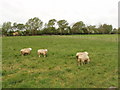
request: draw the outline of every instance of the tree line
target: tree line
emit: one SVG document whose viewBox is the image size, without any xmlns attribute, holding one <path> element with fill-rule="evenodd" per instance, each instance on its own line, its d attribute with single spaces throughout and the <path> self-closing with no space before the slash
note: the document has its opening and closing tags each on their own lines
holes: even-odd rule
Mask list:
<svg viewBox="0 0 120 90">
<path fill-rule="evenodd" d="M 12 24 L 11 22 L 4 22 L 1 28 L 0 29 L 1 34 L 5 36 L 13 36 L 14 31 L 15 32 L 18 32 L 20 36 L 38 35 L 63 35 L 80 34 L 120 34 L 120 28 L 116 29 L 118 28 L 113 28 L 112 25 L 104 24 L 99 25 L 98 27 L 94 25 L 85 25 L 83 21 L 79 21 L 73 24 L 74 25 L 69 25 L 69 23 L 65 20 L 61 20 L 57 21 L 56 19 L 52 19 L 47 22 L 48 23 L 43 24 L 43 20 L 42 22 L 38 17 L 35 17 L 30 19 L 24 24 L 20 23 L 16 23 L 16 22 Z"/>
</svg>

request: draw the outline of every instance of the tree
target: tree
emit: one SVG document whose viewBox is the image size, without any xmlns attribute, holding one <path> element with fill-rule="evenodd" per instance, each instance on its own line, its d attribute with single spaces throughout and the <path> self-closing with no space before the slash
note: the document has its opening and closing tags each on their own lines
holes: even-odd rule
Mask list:
<svg viewBox="0 0 120 90">
<path fill-rule="evenodd" d="M 99 28 L 99 32 L 102 34 L 110 34 L 112 31 L 112 25 L 102 24 L 104 25 L 100 25 Z"/>
<path fill-rule="evenodd" d="M 90 25 L 88 26 L 87 26 L 89 34 L 95 34 L 99 33 L 98 30 L 95 25 Z"/>
<path fill-rule="evenodd" d="M 4 22 L 2 26 L 2 34 L 6 36 L 7 36 L 7 32 L 11 30 L 12 29 L 11 22 Z"/>
<path fill-rule="evenodd" d="M 14 22 L 12 27 L 12 31 L 16 31 L 17 29 L 17 24 L 18 23 Z"/>
<path fill-rule="evenodd" d="M 59 20 L 57 23 L 59 27 L 58 26 L 58 30 L 61 35 L 64 34 L 65 34 L 66 30 L 69 34 L 69 29 L 68 22 L 65 20 Z"/>
<path fill-rule="evenodd" d="M 103 24 L 103 28 L 105 29 L 104 33 L 106 34 L 110 34 L 113 28 L 112 29 L 112 25 Z"/>
<path fill-rule="evenodd" d="M 78 21 L 80 22 L 77 22 L 73 25 L 71 29 L 71 33 L 76 33 L 74 34 L 80 33 L 84 33 L 82 30 L 83 27 L 84 29 L 85 25 L 82 21 Z"/>
<path fill-rule="evenodd" d="M 89 29 L 87 27 L 83 27 L 85 28 L 82 28 L 82 33 L 87 34 L 89 34 Z"/>
<path fill-rule="evenodd" d="M 35 17 L 30 19 L 29 19 L 26 24 L 25 27 L 27 31 L 30 30 L 29 34 L 36 35 L 37 34 L 37 30 L 40 30 L 42 27 L 43 23 L 39 18 Z"/>
<path fill-rule="evenodd" d="M 25 30 L 25 25 L 23 24 L 17 24 L 17 29 L 21 31 Z"/>
<path fill-rule="evenodd" d="M 118 29 L 114 28 L 111 33 L 112 34 L 117 34 L 118 33 Z"/>
<path fill-rule="evenodd" d="M 43 28 L 43 33 L 48 34 L 57 34 L 57 29 L 56 31 L 55 25 L 57 21 L 58 20 L 52 19 L 47 22 L 49 23 L 45 23 L 44 27 L 45 26 L 44 30 Z"/>
<path fill-rule="evenodd" d="M 47 27 L 56 27 L 54 26 L 57 21 L 58 20 L 52 19 L 48 21 Z"/>
</svg>

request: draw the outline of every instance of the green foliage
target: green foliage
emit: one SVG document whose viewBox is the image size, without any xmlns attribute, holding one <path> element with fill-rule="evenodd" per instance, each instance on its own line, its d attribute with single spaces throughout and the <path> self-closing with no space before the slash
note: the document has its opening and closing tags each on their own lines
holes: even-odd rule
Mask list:
<svg viewBox="0 0 120 90">
<path fill-rule="evenodd" d="M 28 29 L 30 32 L 30 34 L 35 35 L 37 34 L 37 30 L 40 30 L 42 27 L 43 23 L 39 18 L 35 17 L 30 19 L 29 19 L 26 24 L 25 26 L 27 31 Z"/>
<path fill-rule="evenodd" d="M 114 28 L 112 32 L 111 30 L 111 34 L 118 34 L 118 29 Z"/>
<path fill-rule="evenodd" d="M 25 29 L 25 25 L 23 24 L 17 24 L 17 26 L 18 30 L 22 30 L 21 31 Z"/>
<path fill-rule="evenodd" d="M 76 23 L 72 26 L 71 33 L 83 33 L 85 32 L 81 29 L 85 27 L 85 24 L 81 21 L 80 21 Z"/>
<path fill-rule="evenodd" d="M 52 19 L 50 20 L 49 21 L 47 25 L 48 29 L 50 27 L 56 27 L 54 26 L 57 21 L 58 20 Z"/>
<path fill-rule="evenodd" d="M 64 34 L 64 32 L 69 30 L 68 27 L 69 29 L 68 22 L 65 20 L 59 20 L 57 23 L 59 27 L 58 29 L 60 34 Z"/>
<path fill-rule="evenodd" d="M 92 34 L 96 34 L 99 33 L 98 28 L 97 30 L 96 26 L 89 25 L 88 27 L 87 25 L 88 33 Z"/>
<path fill-rule="evenodd" d="M 112 31 L 112 25 L 102 24 L 104 25 L 100 25 L 99 30 L 100 33 L 105 34 L 110 34 Z"/>
<path fill-rule="evenodd" d="M 7 32 L 11 30 L 12 26 L 11 28 L 11 22 L 4 22 L 2 26 L 2 34 L 6 36 L 7 36 Z"/>
<path fill-rule="evenodd" d="M 83 21 L 76 22 L 72 25 L 68 25 L 70 24 L 65 20 L 61 20 L 57 21 L 56 19 L 51 19 L 46 23 L 45 23 L 43 27 L 43 22 L 37 17 L 35 17 L 30 19 L 25 23 L 27 24 L 23 24 L 21 23 L 17 24 L 16 22 L 11 25 L 11 22 L 7 22 L 3 23 L 2 27 L 2 31 L 3 35 L 8 36 L 6 35 L 10 36 L 14 34 L 11 33 L 18 31 L 16 32 L 19 32 L 20 37 L 21 36 L 25 35 L 23 36 L 39 35 L 47 34 L 52 35 L 63 35 L 78 34 L 117 34 L 119 33 L 119 29 L 113 29 L 112 25 L 104 24 L 102 24 L 98 27 L 97 27 L 94 25 L 88 25 L 90 26 L 85 25 Z"/>
<path fill-rule="evenodd" d="M 57 34 L 58 33 L 56 27 L 55 29 L 55 24 L 58 22 L 54 19 L 52 19 L 48 21 L 48 23 L 49 24 L 45 23 L 45 27 L 42 32 L 44 34 Z"/>
<path fill-rule="evenodd" d="M 13 32 L 12 30 L 8 32 L 7 35 L 9 36 L 13 36 L 14 30 Z"/>
<path fill-rule="evenodd" d="M 58 34 L 58 31 L 54 28 L 56 27 L 47 27 L 49 28 L 44 28 L 42 32 L 42 34 Z"/>
<path fill-rule="evenodd" d="M 5 88 L 107 88 L 112 86 L 117 87 L 118 87 L 118 45 L 117 41 L 118 37 L 117 35 L 72 35 L 66 36 L 68 35 L 65 35 L 61 36 L 40 36 L 10 37 L 3 37 L 2 39 L 3 43 L 2 58 L 2 87 Z M 89 54 L 91 60 L 89 64 L 85 64 L 84 66 L 77 66 L 75 54 L 81 51 L 87 51 Z M 41 48 L 47 48 L 48 50 L 48 55 L 46 58 L 42 57 L 39 58 L 37 54 L 37 50 Z M 30 47 L 33 49 L 30 55 L 25 56 L 21 56 L 20 53 L 20 49 L 24 48 L 28 48 L 26 47 Z"/>
<path fill-rule="evenodd" d="M 17 22 L 13 23 L 12 30 L 14 30 L 12 31 L 17 30 L 17 23 L 15 23 Z"/>
</svg>

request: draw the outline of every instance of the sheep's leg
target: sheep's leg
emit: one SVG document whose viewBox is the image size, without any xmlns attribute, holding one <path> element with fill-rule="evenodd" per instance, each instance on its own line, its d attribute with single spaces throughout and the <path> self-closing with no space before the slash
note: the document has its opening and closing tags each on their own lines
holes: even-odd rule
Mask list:
<svg viewBox="0 0 120 90">
<path fill-rule="evenodd" d="M 77 59 L 77 67 L 79 65 L 79 61 Z"/>
<path fill-rule="evenodd" d="M 83 64 L 86 64 L 86 61 L 83 61 Z"/>
<path fill-rule="evenodd" d="M 78 62 L 78 66 L 80 66 L 80 62 Z"/>
<path fill-rule="evenodd" d="M 80 66 L 82 64 L 80 60 Z"/>
<path fill-rule="evenodd" d="M 79 65 L 82 65 L 82 61 L 80 59 L 79 61 Z"/>
<path fill-rule="evenodd" d="M 25 53 L 23 53 L 23 56 L 25 56 Z"/>
<path fill-rule="evenodd" d="M 40 55 L 39 56 L 40 58 Z"/>
<path fill-rule="evenodd" d="M 83 66 L 83 62 L 81 62 L 82 67 Z"/>
<path fill-rule="evenodd" d="M 84 61 L 81 60 L 81 64 L 83 67 Z"/>
<path fill-rule="evenodd" d="M 21 52 L 21 56 L 23 56 L 22 50 Z"/>
<path fill-rule="evenodd" d="M 78 66 L 80 66 L 80 62 L 78 60 Z"/>
<path fill-rule="evenodd" d="M 43 54 L 45 58 L 46 56 L 45 52 L 44 54 Z"/>
<path fill-rule="evenodd" d="M 76 60 L 76 63 L 78 67 L 78 60 Z"/>
<path fill-rule="evenodd" d="M 80 66 L 80 60 L 78 58 L 77 63 L 77 65 Z"/>
<path fill-rule="evenodd" d="M 89 64 L 89 60 L 87 63 Z"/>
<path fill-rule="evenodd" d="M 88 61 L 88 65 L 90 61 L 90 60 L 89 58 Z"/>
<path fill-rule="evenodd" d="M 22 52 L 21 55 L 22 56 L 23 56 Z"/>
</svg>

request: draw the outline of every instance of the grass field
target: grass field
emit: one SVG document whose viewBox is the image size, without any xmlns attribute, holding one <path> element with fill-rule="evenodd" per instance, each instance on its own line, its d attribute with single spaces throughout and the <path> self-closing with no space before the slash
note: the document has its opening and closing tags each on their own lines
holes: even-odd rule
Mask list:
<svg viewBox="0 0 120 90">
<path fill-rule="evenodd" d="M 3 88 L 105 88 L 113 86 L 118 87 L 118 42 L 117 44 L 118 36 L 116 35 L 72 35 L 66 36 L 68 35 L 65 35 L 61 36 L 27 36 L 7 37 L 3 37 L 2 40 L 2 71 L 2 82 Z M 89 52 L 89 55 L 91 60 L 90 64 L 86 64 L 83 66 L 78 66 L 77 67 L 75 54 L 80 51 L 85 51 Z M 49 52 L 48 51 L 48 55 L 46 58 L 42 57 L 39 58 L 37 55 L 37 50 L 41 48 L 47 48 Z M 23 56 L 20 55 L 20 49 L 25 48 L 27 47 L 31 47 L 33 49 L 31 55 Z"/>
</svg>

